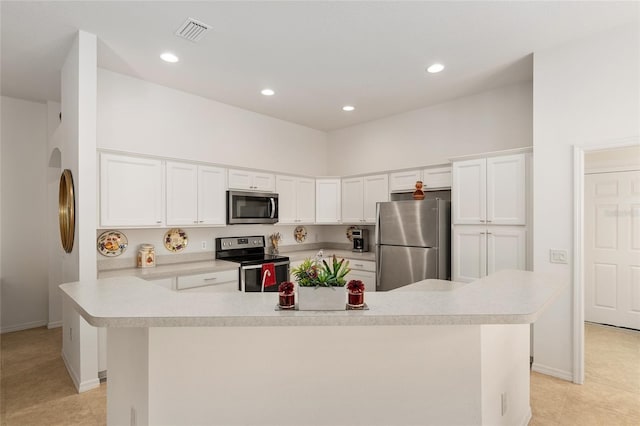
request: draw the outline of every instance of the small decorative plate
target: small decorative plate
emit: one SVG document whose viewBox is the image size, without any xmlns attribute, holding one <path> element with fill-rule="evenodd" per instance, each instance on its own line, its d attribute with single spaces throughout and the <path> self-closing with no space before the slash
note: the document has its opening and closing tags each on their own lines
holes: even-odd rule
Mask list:
<svg viewBox="0 0 640 426">
<path fill-rule="evenodd" d="M 121 255 L 126 249 L 128 245 L 128 239 L 123 233 L 116 231 L 105 231 L 97 238 L 97 249 L 103 256 L 110 257 L 115 257 Z"/>
<path fill-rule="evenodd" d="M 356 226 L 349 226 L 347 229 L 346 234 L 347 238 L 349 241 L 353 241 L 353 235 L 352 237 L 353 230 L 355 230 L 360 229 Z"/>
<path fill-rule="evenodd" d="M 294 235 L 296 242 L 301 243 L 305 241 L 307 236 L 307 231 L 305 227 L 303 226 L 297 226 L 294 231 Z"/>
<path fill-rule="evenodd" d="M 166 249 L 172 252 L 179 252 L 185 249 L 188 243 L 188 239 L 187 235 L 185 231 L 179 228 L 172 228 L 166 232 L 164 238 L 163 242 Z"/>
</svg>

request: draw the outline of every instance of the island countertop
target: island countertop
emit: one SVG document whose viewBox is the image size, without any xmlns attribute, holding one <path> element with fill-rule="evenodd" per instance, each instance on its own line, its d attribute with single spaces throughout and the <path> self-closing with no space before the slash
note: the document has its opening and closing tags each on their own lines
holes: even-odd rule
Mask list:
<svg viewBox="0 0 640 426">
<path fill-rule="evenodd" d="M 87 322 L 94 326 L 103 327 L 206 327 L 233 326 L 247 327 L 264 326 L 328 326 L 427 325 L 516 324 L 532 323 L 567 283 L 553 276 L 525 271 L 505 270 L 467 284 L 436 280 L 424 280 L 395 291 L 366 293 L 365 300 L 370 309 L 355 311 L 276 311 L 277 293 L 183 293 L 174 291 L 136 277 L 118 277 L 67 283 L 60 286 L 63 293 Z"/>
</svg>

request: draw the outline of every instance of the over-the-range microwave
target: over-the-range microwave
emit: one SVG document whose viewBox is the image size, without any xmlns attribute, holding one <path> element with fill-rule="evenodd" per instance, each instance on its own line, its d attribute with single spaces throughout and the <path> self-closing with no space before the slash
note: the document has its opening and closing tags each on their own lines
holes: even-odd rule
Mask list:
<svg viewBox="0 0 640 426">
<path fill-rule="evenodd" d="M 278 222 L 278 194 L 274 193 L 269 193 L 242 191 L 227 191 L 227 224 L 272 224 Z"/>
</svg>

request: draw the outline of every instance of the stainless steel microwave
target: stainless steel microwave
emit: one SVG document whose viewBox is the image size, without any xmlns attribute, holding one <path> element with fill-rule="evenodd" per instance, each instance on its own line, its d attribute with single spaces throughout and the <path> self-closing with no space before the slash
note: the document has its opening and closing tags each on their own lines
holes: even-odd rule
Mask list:
<svg viewBox="0 0 640 426">
<path fill-rule="evenodd" d="M 227 191 L 227 224 L 272 224 L 278 222 L 278 194 L 274 193 L 268 193 L 241 191 Z"/>
</svg>

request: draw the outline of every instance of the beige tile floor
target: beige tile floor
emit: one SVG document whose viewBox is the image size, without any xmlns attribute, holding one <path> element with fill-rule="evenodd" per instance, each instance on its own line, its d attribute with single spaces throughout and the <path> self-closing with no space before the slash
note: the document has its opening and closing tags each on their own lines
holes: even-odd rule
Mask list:
<svg viewBox="0 0 640 426">
<path fill-rule="evenodd" d="M 529 425 L 578 425 L 582 426 L 597 425 L 607 426 L 628 425 L 640 426 L 640 333 L 590 324 L 586 324 L 585 385 L 578 385 L 536 373 L 531 374 L 531 402 L 533 418 Z M 0 404 L 1 424 L 9 426 L 38 425 L 106 425 L 106 384 L 102 384 L 99 388 L 77 395 L 61 358 L 61 329 L 38 328 L 1 335 L 1 387 Z"/>
</svg>

